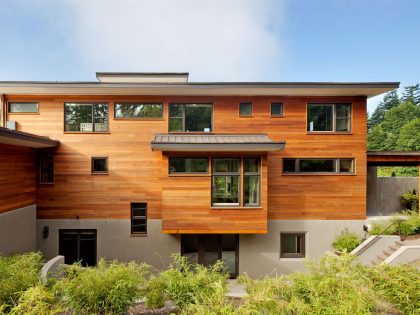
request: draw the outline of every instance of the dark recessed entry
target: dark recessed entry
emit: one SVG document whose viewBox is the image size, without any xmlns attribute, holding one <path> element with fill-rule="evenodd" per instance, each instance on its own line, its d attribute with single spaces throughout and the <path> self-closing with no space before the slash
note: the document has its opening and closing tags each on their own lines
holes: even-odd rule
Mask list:
<svg viewBox="0 0 420 315">
<path fill-rule="evenodd" d="M 97 230 L 59 230 L 59 255 L 63 255 L 65 258 L 65 264 L 71 264 L 80 261 L 83 266 L 95 266 L 97 261 Z"/>
</svg>

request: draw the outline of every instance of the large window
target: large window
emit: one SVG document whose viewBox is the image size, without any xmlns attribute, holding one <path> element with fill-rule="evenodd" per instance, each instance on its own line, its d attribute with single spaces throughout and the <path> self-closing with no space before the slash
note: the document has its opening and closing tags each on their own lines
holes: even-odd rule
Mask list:
<svg viewBox="0 0 420 315">
<path fill-rule="evenodd" d="M 281 241 L 280 248 L 280 258 L 301 258 L 305 257 L 305 233 L 281 233 L 280 236 Z"/>
<path fill-rule="evenodd" d="M 38 103 L 34 102 L 11 102 L 9 103 L 8 104 L 8 112 L 11 113 L 38 113 Z"/>
<path fill-rule="evenodd" d="M 97 249 L 97 234 L 96 230 L 59 230 L 59 255 L 65 256 L 64 260 L 66 264 L 72 264 L 76 262 L 80 262 L 84 266 L 95 266 L 96 264 L 97 257 L 96 253 Z"/>
<path fill-rule="evenodd" d="M 173 157 L 169 157 L 169 174 L 184 173 L 208 173 L 208 158 L 197 158 Z"/>
<path fill-rule="evenodd" d="M 108 104 L 104 103 L 65 103 L 65 132 L 108 132 Z"/>
<path fill-rule="evenodd" d="M 131 203 L 131 234 L 143 234 L 143 235 L 147 234 L 147 203 Z"/>
<path fill-rule="evenodd" d="M 212 104 L 169 104 L 169 132 L 212 132 Z"/>
<path fill-rule="evenodd" d="M 291 159 L 287 158 L 283 160 L 283 173 L 327 173 L 348 174 L 354 173 L 354 159 L 350 158 L 295 158 Z"/>
<path fill-rule="evenodd" d="M 245 207 L 260 206 L 260 182 L 261 178 L 260 165 L 260 158 L 252 157 L 248 157 L 244 158 L 212 158 L 212 206 L 243 206 Z M 243 180 L 243 186 L 240 185 Z M 242 188 L 242 195 L 240 192 Z"/>
<path fill-rule="evenodd" d="M 53 184 L 54 182 L 54 157 L 51 155 L 43 155 L 39 157 L 39 182 L 42 184 Z"/>
<path fill-rule="evenodd" d="M 307 111 L 307 132 L 351 132 L 351 104 L 308 104 Z"/>
<path fill-rule="evenodd" d="M 159 103 L 115 103 L 115 118 L 145 118 L 143 119 L 152 118 L 163 118 L 163 104 Z"/>
</svg>

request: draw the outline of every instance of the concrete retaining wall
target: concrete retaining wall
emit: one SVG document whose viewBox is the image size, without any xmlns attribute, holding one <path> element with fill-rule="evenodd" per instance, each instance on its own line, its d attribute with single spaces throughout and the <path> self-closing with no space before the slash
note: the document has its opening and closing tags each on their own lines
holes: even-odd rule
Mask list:
<svg viewBox="0 0 420 315">
<path fill-rule="evenodd" d="M 402 246 L 395 252 L 385 260 L 385 263 L 392 265 L 404 264 L 408 264 L 413 263 L 419 260 L 420 260 L 420 246 Z"/>
<path fill-rule="evenodd" d="M 400 236 L 388 235 L 382 235 L 377 238 L 376 239 L 376 235 L 372 235 L 355 249 L 351 253 L 359 257 L 360 264 L 368 265 L 372 265 L 372 261 L 376 260 L 378 257 L 376 256 L 383 254 L 383 251 L 388 249 L 388 247 L 395 244 L 395 242 L 400 240 Z"/>
</svg>

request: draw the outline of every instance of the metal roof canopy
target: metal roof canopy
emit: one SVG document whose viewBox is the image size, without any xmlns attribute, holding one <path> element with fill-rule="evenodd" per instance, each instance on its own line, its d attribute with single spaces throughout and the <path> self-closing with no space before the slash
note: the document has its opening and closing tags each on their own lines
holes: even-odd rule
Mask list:
<svg viewBox="0 0 420 315">
<path fill-rule="evenodd" d="M 25 147 L 38 148 L 50 148 L 59 146 L 59 141 L 53 140 L 47 137 L 40 136 L 24 132 L 12 130 L 4 127 L 0 127 L 0 143 L 5 144 Z"/>
<path fill-rule="evenodd" d="M 420 166 L 420 151 L 367 151 L 367 160 L 368 166 Z"/>
</svg>

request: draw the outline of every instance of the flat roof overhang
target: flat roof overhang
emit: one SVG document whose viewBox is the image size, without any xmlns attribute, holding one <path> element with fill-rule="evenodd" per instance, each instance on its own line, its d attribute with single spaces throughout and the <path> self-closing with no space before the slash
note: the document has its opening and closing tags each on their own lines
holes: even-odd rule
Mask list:
<svg viewBox="0 0 420 315">
<path fill-rule="evenodd" d="M 273 152 L 281 150 L 285 147 L 285 141 L 273 141 L 264 134 L 249 135 L 233 134 L 212 134 L 194 135 L 184 134 L 180 135 L 168 134 L 156 134 L 151 144 L 152 151 L 177 152 Z"/>
<path fill-rule="evenodd" d="M 59 141 L 53 140 L 47 137 L 40 136 L 24 132 L 12 130 L 4 127 L 0 127 L 0 143 L 5 144 L 25 147 L 38 148 L 51 148 L 59 146 Z"/>
<path fill-rule="evenodd" d="M 368 166 L 416 166 L 420 165 L 420 151 L 367 151 L 367 162 Z"/>
<path fill-rule="evenodd" d="M 91 82 L 62 82 L 4 81 L 0 83 L 0 93 L 4 94 L 25 95 L 162 95 L 167 95 L 174 96 L 179 95 L 202 96 L 207 96 L 211 95 L 218 96 L 358 96 L 373 97 L 393 90 L 399 88 L 399 82 L 364 82 L 360 83 L 326 82 L 198 82 L 176 83 L 127 83 Z"/>
</svg>

